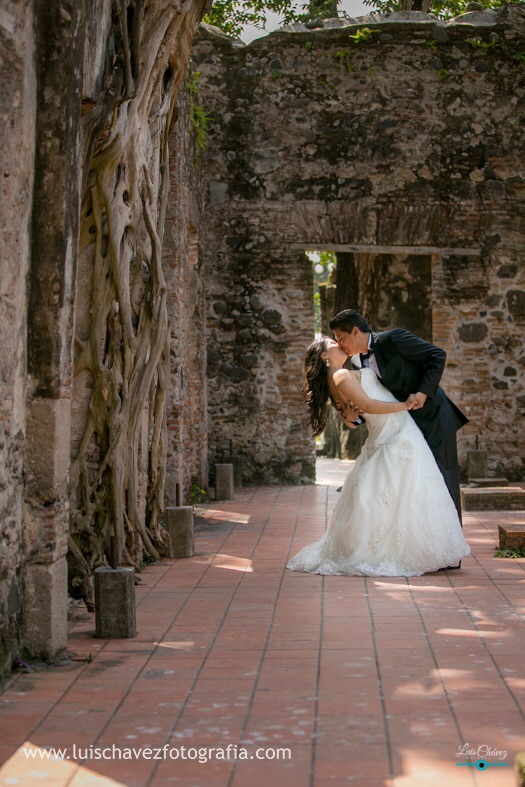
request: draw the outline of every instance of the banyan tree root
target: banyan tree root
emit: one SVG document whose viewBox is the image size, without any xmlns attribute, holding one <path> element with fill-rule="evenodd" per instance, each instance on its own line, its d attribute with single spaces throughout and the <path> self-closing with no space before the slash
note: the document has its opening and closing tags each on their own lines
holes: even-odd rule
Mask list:
<svg viewBox="0 0 525 787">
<path fill-rule="evenodd" d="M 77 300 L 90 296 L 89 329 L 76 335 L 75 375 L 87 374 L 91 388 L 85 416 L 84 429 L 71 469 L 71 551 L 76 558 L 78 587 L 84 588 L 81 575 L 108 561 L 110 535 L 116 535 L 118 563 L 140 567 L 145 552 L 156 560 L 167 548 L 167 535 L 161 524 L 167 451 L 166 396 L 169 373 L 169 331 L 166 284 L 162 267 L 162 243 L 169 182 L 168 139 L 177 92 L 188 62 L 192 38 L 198 22 L 207 9 L 205 0 L 157 0 L 144 5 L 137 0 L 114 0 L 114 35 L 110 38 L 118 49 L 106 58 L 123 73 L 109 75 L 108 84 L 120 86 L 121 97 L 102 95 L 84 119 L 86 159 L 90 166 L 81 217 L 80 255 L 83 265 L 91 265 L 91 293 L 77 292 Z"/>
</svg>

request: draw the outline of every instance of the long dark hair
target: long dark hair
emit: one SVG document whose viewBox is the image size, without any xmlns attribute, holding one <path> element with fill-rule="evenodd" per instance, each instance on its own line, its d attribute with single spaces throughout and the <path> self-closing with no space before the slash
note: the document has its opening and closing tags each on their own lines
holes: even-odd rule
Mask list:
<svg viewBox="0 0 525 787">
<path fill-rule="evenodd" d="M 303 368 L 303 385 L 302 389 L 309 409 L 310 421 L 314 436 L 321 434 L 327 423 L 327 401 L 332 398 L 329 391 L 326 365 L 321 356 L 327 349 L 330 338 L 323 336 L 312 343 L 307 349 L 305 353 Z"/>
</svg>

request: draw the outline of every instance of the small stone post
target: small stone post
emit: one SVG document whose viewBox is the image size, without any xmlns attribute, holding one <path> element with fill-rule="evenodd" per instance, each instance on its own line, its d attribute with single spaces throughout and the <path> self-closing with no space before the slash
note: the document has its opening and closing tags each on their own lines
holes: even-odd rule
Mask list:
<svg viewBox="0 0 525 787">
<path fill-rule="evenodd" d="M 122 567 L 112 568 L 103 566 L 94 570 L 96 636 L 103 639 L 116 638 L 132 638 L 136 636 L 135 598 L 135 570 L 131 567 Z"/>
<path fill-rule="evenodd" d="M 224 464 L 215 464 L 215 478 L 216 500 L 232 500 L 234 497 L 234 468 L 233 464 Z"/>
<path fill-rule="evenodd" d="M 169 558 L 185 558 L 194 556 L 194 533 L 193 510 L 192 506 L 165 507 L 166 528 L 169 535 Z"/>
<path fill-rule="evenodd" d="M 233 465 L 234 487 L 243 487 L 242 466 L 242 457 L 239 455 L 234 455 L 233 450 L 233 442 L 230 438 L 229 445 L 229 455 L 227 458 L 228 463 Z M 224 463 L 224 455 L 222 460 Z"/>
<path fill-rule="evenodd" d="M 469 481 L 472 479 L 485 479 L 487 476 L 487 452 L 479 448 L 479 436 L 476 434 L 475 443 L 475 450 L 471 450 L 467 451 L 467 476 Z"/>
<path fill-rule="evenodd" d="M 471 450 L 467 452 L 467 471 L 468 479 L 483 479 L 487 477 L 487 452 L 483 450 Z"/>
</svg>

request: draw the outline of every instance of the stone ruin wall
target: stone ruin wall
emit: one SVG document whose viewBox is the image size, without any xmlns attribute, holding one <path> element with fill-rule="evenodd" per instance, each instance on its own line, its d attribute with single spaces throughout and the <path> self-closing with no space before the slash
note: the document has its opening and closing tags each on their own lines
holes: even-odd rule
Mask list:
<svg viewBox="0 0 525 787">
<path fill-rule="evenodd" d="M 30 3 L 20 3 L 17 8 L 5 9 L 0 13 L 0 67 L 5 81 L 0 95 L 1 143 L 0 149 L 1 181 L 0 239 L 2 250 L 2 266 L 0 308 L 0 388 L 1 423 L 0 448 L 0 592 L 0 673 L 8 659 L 12 642 L 17 647 L 23 591 L 19 567 L 24 535 L 20 526 L 24 494 L 23 469 L 26 410 L 26 335 L 27 327 L 26 282 L 30 261 L 29 236 L 30 210 L 34 156 L 35 84 L 32 59 L 33 39 L 32 34 L 33 16 Z"/>
<path fill-rule="evenodd" d="M 2 406 L 0 505 L 0 674 L 8 670 L 19 652 L 30 658 L 52 658 L 66 646 L 68 532 L 70 519 L 69 474 L 87 416 L 93 383 L 86 374 L 74 375 L 73 331 L 88 332 L 90 317 L 101 305 L 92 299 L 92 274 L 89 251 L 78 254 L 79 235 L 92 233 L 86 212 L 82 213 L 83 198 L 93 183 L 89 165 L 93 147 L 89 136 L 123 86 L 108 82 L 108 74 L 119 58 L 113 58 L 112 0 L 87 3 L 65 0 L 55 4 L 5 1 L 0 12 L 0 61 L 2 68 L 2 201 L 0 207 L 0 231 L 2 238 L 2 272 L 0 381 Z M 202 209 L 188 94 L 182 90 L 171 128 L 170 204 L 166 218 L 162 265 L 170 296 L 168 311 L 172 327 L 168 412 L 168 480 L 165 503 L 175 503 L 170 473 L 180 479 L 182 503 L 193 479 L 202 485 L 207 477 L 203 335 L 194 340 L 192 322 L 200 322 L 203 307 L 200 215 Z M 193 33 L 206 5 L 202 0 L 170 3 L 156 0 L 147 4 L 147 19 L 162 19 L 158 29 L 169 28 L 159 50 L 160 69 L 170 60 L 158 96 L 153 96 L 152 126 L 144 126 L 141 147 L 151 151 L 152 183 L 161 189 L 162 157 L 155 158 L 155 113 L 162 117 L 169 89 L 176 89 L 185 75 Z M 145 416 L 139 438 L 144 447 L 149 435 Z M 140 289 L 140 273 L 130 269 L 131 284 Z M 153 131 L 154 144 L 148 149 L 147 135 Z M 157 215 L 161 244 L 164 223 Z M 190 372 L 178 384 L 180 368 Z M 142 448 L 142 472 L 147 467 Z M 91 458 L 94 469 L 97 462 L 96 452 Z M 144 499 L 138 509 L 144 514 Z"/>
<path fill-rule="evenodd" d="M 206 370 L 206 355 L 203 235 L 202 221 L 204 202 L 200 180 L 202 153 L 196 146 L 190 119 L 190 94 L 184 89 L 179 95 L 177 120 L 170 138 L 170 194 L 167 211 L 163 250 L 163 262 L 169 295 L 170 333 L 170 380 L 167 408 L 168 456 L 165 497 L 166 505 L 188 504 L 191 485 L 207 490 L 208 480 Z"/>
<path fill-rule="evenodd" d="M 525 21 L 521 7 L 505 6 L 498 12 L 471 13 L 445 24 L 423 14 L 371 16 L 358 25 L 331 22 L 322 30 L 279 31 L 245 46 L 234 44 L 210 28 L 204 30 L 194 48 L 195 67 L 202 72 L 204 105 L 214 116 L 206 169 L 208 193 L 205 245 L 208 295 L 208 378 L 210 463 L 231 437 L 245 461 L 247 479 L 256 482 L 310 482 L 314 474 L 314 445 L 307 432 L 300 388 L 302 352 L 313 336 L 310 269 L 300 249 L 330 249 L 355 252 L 362 267 L 370 253 L 430 255 L 433 340 L 447 351 L 448 363 L 442 384 L 472 421 L 460 434 L 460 460 L 465 469 L 466 452 L 477 444 L 489 452 L 489 474 L 523 478 L 522 432 L 525 401 L 523 386 L 525 303 L 524 117 L 525 81 Z M 365 26 L 374 32 L 364 41 L 349 38 Z M 388 326 L 388 314 L 379 315 L 382 329 Z M 372 308 L 364 296 L 359 308 Z"/>
</svg>

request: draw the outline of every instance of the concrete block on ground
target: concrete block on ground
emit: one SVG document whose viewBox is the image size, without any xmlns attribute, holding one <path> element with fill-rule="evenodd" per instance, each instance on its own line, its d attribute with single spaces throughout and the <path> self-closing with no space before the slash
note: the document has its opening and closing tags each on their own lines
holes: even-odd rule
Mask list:
<svg viewBox="0 0 525 787">
<path fill-rule="evenodd" d="M 461 492 L 462 507 L 465 511 L 488 510 L 525 510 L 525 490 L 519 487 L 490 487 L 482 488 L 462 487 Z"/>
<path fill-rule="evenodd" d="M 180 471 L 175 472 L 166 473 L 164 498 L 165 502 L 165 506 L 180 506 L 182 501 L 182 491 L 183 487 L 182 480 L 182 475 Z"/>
<path fill-rule="evenodd" d="M 483 450 L 469 450 L 467 453 L 467 474 L 469 479 L 474 478 L 485 478 L 487 475 L 487 452 Z"/>
<path fill-rule="evenodd" d="M 169 556 L 172 558 L 181 558 L 192 557 L 194 554 L 194 531 L 193 510 L 193 506 L 180 506 L 178 507 L 166 507 L 165 512 L 166 530 L 167 528 L 169 536 Z"/>
<path fill-rule="evenodd" d="M 46 565 L 36 564 L 27 566 L 25 575 L 24 608 L 25 625 L 23 631 L 23 648 L 32 657 L 45 660 L 51 660 L 62 652 L 67 647 L 67 613 L 68 609 L 67 560 L 64 556 L 57 561 Z"/>
<path fill-rule="evenodd" d="M 243 463 L 243 458 L 239 455 L 230 455 L 226 457 L 229 464 L 233 464 L 234 482 L 234 487 L 243 487 L 243 475 L 242 471 Z"/>
<path fill-rule="evenodd" d="M 116 638 L 132 638 L 136 636 L 135 594 L 135 570 L 131 567 L 119 567 L 115 569 L 107 567 L 99 567 L 94 571 L 95 591 L 95 610 L 96 636 L 103 639 Z"/>
<path fill-rule="evenodd" d="M 507 524 L 498 526 L 499 538 L 499 546 L 501 550 L 510 549 L 525 549 L 525 523 L 519 524 Z"/>
<path fill-rule="evenodd" d="M 232 464 L 223 464 L 215 464 L 215 478 L 216 500 L 232 500 L 234 497 L 234 468 Z"/>
</svg>

